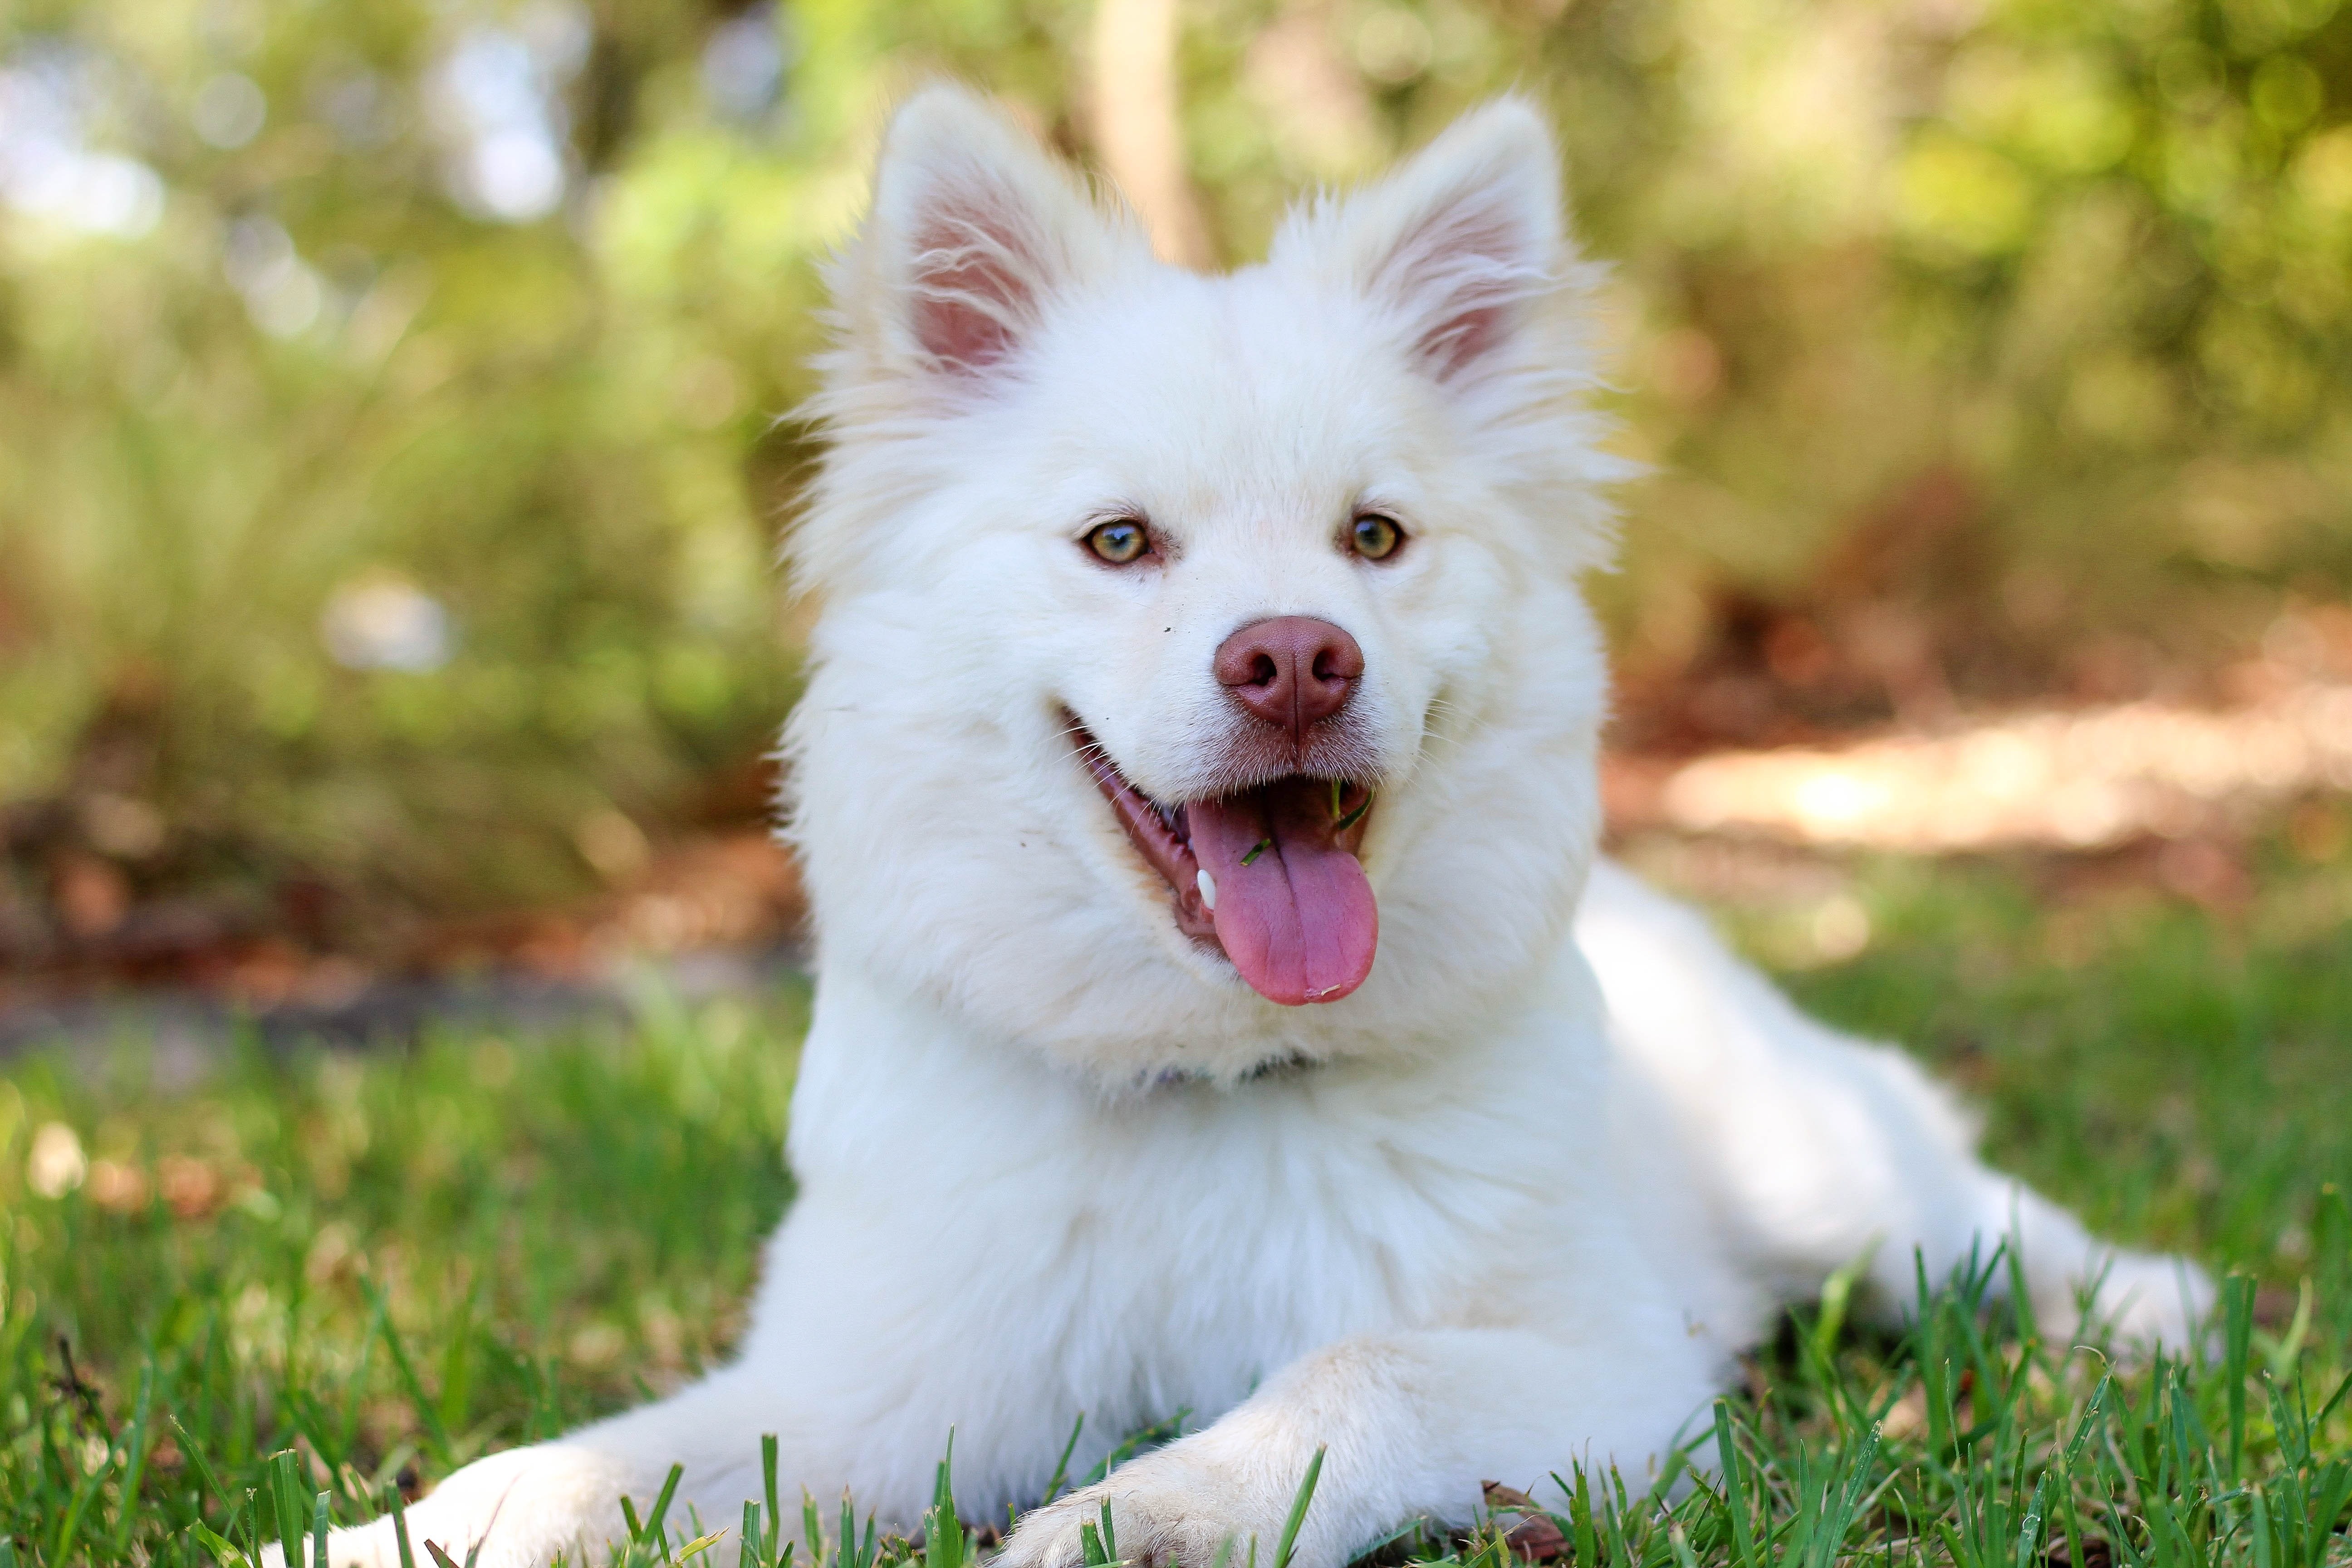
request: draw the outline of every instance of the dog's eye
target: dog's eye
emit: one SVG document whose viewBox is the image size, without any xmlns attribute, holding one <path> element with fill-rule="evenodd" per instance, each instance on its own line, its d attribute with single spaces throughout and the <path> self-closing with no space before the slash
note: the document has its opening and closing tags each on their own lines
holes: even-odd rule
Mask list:
<svg viewBox="0 0 2352 1568">
<path fill-rule="evenodd" d="M 1349 535 L 1349 547 L 1359 555 L 1369 560 L 1379 561 L 1392 555 L 1402 542 L 1402 531 L 1392 519 L 1380 513 L 1366 513 L 1354 518 Z"/>
<path fill-rule="evenodd" d="M 1086 537 L 1087 545 L 1100 560 L 1112 564 L 1129 564 L 1148 552 L 1150 546 L 1148 531 L 1142 522 L 1134 519 L 1118 519 L 1097 525 Z"/>
</svg>

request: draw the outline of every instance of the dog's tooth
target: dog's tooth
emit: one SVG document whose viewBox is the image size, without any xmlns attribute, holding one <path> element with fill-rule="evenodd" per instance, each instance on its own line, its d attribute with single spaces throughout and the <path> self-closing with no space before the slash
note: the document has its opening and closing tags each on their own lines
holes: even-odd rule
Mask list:
<svg viewBox="0 0 2352 1568">
<path fill-rule="evenodd" d="M 1209 911 L 1213 912 L 1216 906 L 1216 885 L 1211 874 L 1205 868 L 1196 871 L 1196 884 L 1205 907 Z"/>
</svg>

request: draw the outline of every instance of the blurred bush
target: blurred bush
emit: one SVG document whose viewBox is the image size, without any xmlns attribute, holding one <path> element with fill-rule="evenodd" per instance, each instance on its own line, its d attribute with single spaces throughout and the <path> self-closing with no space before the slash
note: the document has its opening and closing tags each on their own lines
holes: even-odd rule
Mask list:
<svg viewBox="0 0 2352 1568">
<path fill-rule="evenodd" d="M 18 801 L 19 836 L 97 850 L 153 885 L 315 879 L 394 905 L 441 910 L 557 893 L 642 856 L 642 834 L 694 809 L 710 777 L 757 757 L 790 696 L 771 540 L 795 445 L 772 420 L 793 402 L 809 345 L 810 169 L 774 124 L 782 36 L 772 15 L 730 36 L 688 7 L 627 6 L 609 24 L 564 5 L 463 14 L 437 5 L 250 5 L 129 0 L 14 19 L 0 73 L 0 799 Z"/>
<path fill-rule="evenodd" d="M 1080 86 L 1091 7 L 1062 0 L 827 0 L 784 11 L 664 0 L 30 1 L 0 14 L 0 756 L 20 909 L 52 898 L 63 857 L 98 856 L 142 890 L 316 880 L 421 910 L 545 896 L 625 868 L 761 751 L 791 694 L 793 626 L 770 565 L 772 531 L 811 452 L 790 421 L 816 339 L 812 261 L 854 218 L 875 131 L 890 98 L 924 71 L 951 70 L 1002 92 L 1068 152 L 1096 145 Z M 1588 248 L 1617 264 L 1609 296 L 1629 447 L 1658 471 L 1628 497 L 1628 570 L 1599 585 L 1625 648 L 1634 740 L 1752 735 L 1790 701 L 1820 722 L 1922 714 L 2051 682 L 2123 689 L 2243 642 L 2289 597 L 2338 598 L 2352 562 L 2352 13 L 2326 0 L 1197 0 L 1181 10 L 1182 132 L 1213 252 L 1253 258 L 1299 184 L 1367 174 L 1483 95 L 1516 84 L 1555 111 Z"/>
</svg>

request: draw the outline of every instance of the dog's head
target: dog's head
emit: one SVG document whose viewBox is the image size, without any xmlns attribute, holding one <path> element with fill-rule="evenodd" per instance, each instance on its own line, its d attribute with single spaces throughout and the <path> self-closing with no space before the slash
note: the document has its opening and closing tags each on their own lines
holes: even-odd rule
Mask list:
<svg viewBox="0 0 2352 1568">
<path fill-rule="evenodd" d="M 800 840 L 829 969 L 932 997 L 968 1024 L 1124 1080 L 1177 1069 L 1225 1078 L 1276 1060 L 1429 1042 L 1523 988 L 1563 933 L 1591 853 L 1603 662 L 1575 582 L 1608 548 L 1600 487 L 1616 475 L 1588 411 L 1582 275 L 1559 231 L 1556 162 L 1535 112 L 1509 100 L 1475 112 L 1381 184 L 1294 210 L 1264 265 L 1210 279 L 1156 263 L 1137 226 L 978 99 L 940 87 L 909 101 L 890 126 L 869 219 L 834 272 L 839 332 L 818 406 L 834 443 L 792 551 L 801 584 L 824 596 L 811 682 L 790 732 Z"/>
</svg>

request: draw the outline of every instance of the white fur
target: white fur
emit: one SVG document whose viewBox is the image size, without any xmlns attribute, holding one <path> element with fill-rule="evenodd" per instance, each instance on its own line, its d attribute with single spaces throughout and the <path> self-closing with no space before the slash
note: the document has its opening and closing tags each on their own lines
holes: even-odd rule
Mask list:
<svg viewBox="0 0 2352 1568">
<path fill-rule="evenodd" d="M 794 557 L 825 606 L 790 738 L 798 844 L 821 930 L 816 1009 L 793 1105 L 789 1155 L 800 1183 L 734 1363 L 664 1402 L 465 1468 L 409 1513 L 412 1530 L 497 1568 L 598 1548 L 677 1461 L 703 1521 L 731 1525 L 759 1487 L 759 1435 L 779 1435 L 785 1485 L 915 1526 L 950 1428 L 967 1517 L 1034 1504 L 1080 1412 L 1079 1473 L 1126 1431 L 1187 1408 L 1202 1429 L 1026 1518 L 1005 1549 L 1006 1568 L 1076 1563 L 1078 1523 L 1111 1498 L 1123 1556 L 1206 1565 L 1226 1535 L 1271 1543 L 1309 1456 L 1328 1445 L 1300 1562 L 1328 1568 L 1412 1514 L 1465 1520 L 1486 1479 L 1528 1485 L 1579 1458 L 1653 1468 L 1782 1303 L 1865 1253 L 1888 1301 L 1908 1295 L 1916 1247 L 1934 1274 L 2014 1233 L 2043 1322 L 2071 1326 L 2079 1291 L 2104 1272 L 2128 1333 L 2181 1342 L 2210 1289 L 2191 1267 L 2103 1249 L 2060 1209 L 1976 1163 L 1962 1117 L 1906 1059 L 1809 1022 L 1684 910 L 1593 858 L 1604 659 L 1575 580 L 1609 549 L 1579 267 L 1560 235 L 1549 141 L 1529 108 L 1507 100 L 1474 113 L 1381 185 L 1294 215 L 1265 265 L 1211 279 L 1157 265 L 1131 219 L 1101 205 L 979 100 L 935 88 L 894 122 L 868 226 L 835 273 L 842 332 L 821 405 L 835 443 Z M 1168 888 L 1123 837 L 1064 731 L 1075 712 L 1134 784 L 1165 801 L 1214 792 L 1234 721 L 1208 661 L 1235 626 L 1283 613 L 1324 616 L 1354 633 L 1368 668 L 1355 700 L 1380 790 L 1362 855 L 1381 908 L 1379 959 L 1360 991 L 1325 1006 L 1278 1008 L 1173 926 Z M 1112 571 L 1079 547 L 1093 521 L 1148 515 L 1165 558 Z M 1391 563 L 1356 560 L 1335 542 L 1353 507 L 1373 502 L 1402 522 L 1410 542 Z M 383 1522 L 335 1536 L 334 1562 L 392 1563 Z"/>
</svg>

